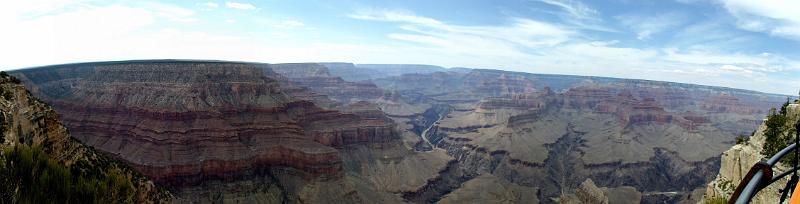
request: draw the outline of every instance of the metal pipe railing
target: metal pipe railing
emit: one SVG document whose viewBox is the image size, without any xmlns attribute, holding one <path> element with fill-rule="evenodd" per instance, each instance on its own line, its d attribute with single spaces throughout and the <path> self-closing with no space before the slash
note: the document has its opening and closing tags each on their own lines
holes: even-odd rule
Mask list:
<svg viewBox="0 0 800 204">
<path fill-rule="evenodd" d="M 782 159 L 788 154 L 792 152 L 796 149 L 797 145 L 795 142 L 777 153 L 775 155 L 765 162 L 760 162 L 753 166 L 745 177 L 740 183 L 736 190 L 729 201 L 729 203 L 744 204 L 749 203 L 756 193 L 772 182 L 773 179 L 772 174 L 772 168 Z M 789 188 L 784 190 L 790 190 Z"/>
</svg>

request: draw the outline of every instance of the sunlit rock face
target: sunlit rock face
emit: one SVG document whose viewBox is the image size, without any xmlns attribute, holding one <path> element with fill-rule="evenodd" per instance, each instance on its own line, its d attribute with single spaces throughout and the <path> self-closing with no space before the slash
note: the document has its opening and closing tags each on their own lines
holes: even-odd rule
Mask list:
<svg viewBox="0 0 800 204">
<path fill-rule="evenodd" d="M 755 164 L 763 160 L 768 159 L 774 155 L 763 155 L 762 152 L 766 139 L 765 132 L 767 128 L 766 124 L 761 124 L 753 133 L 747 141 L 733 146 L 721 155 L 721 166 L 719 172 L 704 190 L 704 198 L 731 198 L 733 193 L 739 185 L 746 185 L 741 183 L 746 175 Z M 781 191 L 791 179 L 790 176 L 786 176 L 770 185 L 765 187 L 752 197 L 751 203 L 780 203 Z M 791 126 L 797 123 L 800 118 L 800 107 L 796 104 L 790 104 L 787 108 L 787 120 L 785 125 Z M 773 169 L 773 175 L 777 175 L 791 170 L 792 166 L 784 162 L 779 162 Z"/>
</svg>

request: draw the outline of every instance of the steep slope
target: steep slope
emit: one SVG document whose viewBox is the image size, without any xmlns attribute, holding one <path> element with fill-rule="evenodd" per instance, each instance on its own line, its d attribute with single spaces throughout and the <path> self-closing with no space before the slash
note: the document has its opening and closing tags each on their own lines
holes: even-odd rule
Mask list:
<svg viewBox="0 0 800 204">
<path fill-rule="evenodd" d="M 61 181 L 57 184 L 66 185 L 71 182 L 78 189 L 89 190 L 77 185 L 87 185 L 94 179 L 105 179 L 111 177 L 119 180 L 113 181 L 119 185 L 131 184 L 131 192 L 116 192 L 121 194 L 95 195 L 104 199 L 114 199 L 114 202 L 156 203 L 168 202 L 172 196 L 163 189 L 158 188 L 149 180 L 123 163 L 82 144 L 71 136 L 59 120 L 58 116 L 52 108 L 38 99 L 33 97 L 18 80 L 1 72 L 0 77 L 0 119 L 0 129 L 2 136 L 0 147 L 6 150 L 0 158 L 11 159 L 9 153 L 24 152 L 31 147 L 34 155 L 40 148 L 49 160 L 57 162 L 54 168 L 62 165 L 69 170 L 73 180 L 68 176 L 66 181 Z M 48 186 L 46 190 L 54 194 L 30 199 L 44 199 L 37 202 L 42 202 L 48 199 L 67 199 L 58 193 L 64 186 Z M 20 180 L 21 183 L 3 183 L 4 188 L 18 186 L 13 191 L 24 194 L 24 189 L 30 188 L 33 183 L 28 183 L 24 180 Z M 87 200 L 93 197 L 82 197 L 93 192 L 74 192 L 74 194 L 67 195 L 80 202 L 105 202 L 101 200 Z M 14 198 L 3 197 L 3 203 L 33 201 L 14 196 Z M 21 163 L 4 163 L 4 168 L 19 168 L 26 167 Z M 40 182 L 48 179 L 46 175 L 35 175 L 34 179 Z M 11 179 L 24 179 L 17 175 Z M 65 202 L 68 200 L 49 200 L 59 202 Z M 15 194 L 11 193 L 6 196 Z"/>
</svg>

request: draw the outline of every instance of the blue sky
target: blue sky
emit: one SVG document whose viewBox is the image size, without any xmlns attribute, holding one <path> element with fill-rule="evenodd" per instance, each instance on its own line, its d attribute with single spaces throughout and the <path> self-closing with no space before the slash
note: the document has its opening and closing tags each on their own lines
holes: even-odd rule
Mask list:
<svg viewBox="0 0 800 204">
<path fill-rule="evenodd" d="M 56 1 L 5 2 L 0 9 L 0 70 L 52 64 L 91 61 L 166 58 L 236 60 L 274 63 L 293 62 L 337 61 L 360 63 L 396 63 L 429 64 L 451 67 L 491 68 L 536 73 L 570 74 L 660 80 L 731 87 L 795 95 L 800 87 L 800 6 L 800 1 L 754 0 L 617 0 L 603 1 L 547 0 L 426 1 L 418 0 L 390 1 L 275 0 L 255 1 Z"/>
</svg>

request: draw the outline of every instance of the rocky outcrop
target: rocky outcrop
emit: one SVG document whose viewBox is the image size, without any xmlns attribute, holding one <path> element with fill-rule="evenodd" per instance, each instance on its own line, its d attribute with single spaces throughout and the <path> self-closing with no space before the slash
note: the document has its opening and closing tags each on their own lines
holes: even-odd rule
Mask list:
<svg viewBox="0 0 800 204">
<path fill-rule="evenodd" d="M 716 178 L 709 183 L 706 187 L 704 197 L 708 200 L 715 198 L 729 199 L 739 184 L 742 185 L 742 180 L 752 167 L 758 162 L 773 156 L 771 155 L 761 155 L 765 141 L 764 131 L 766 130 L 766 125 L 762 124 L 746 142 L 735 145 L 721 155 L 721 166 Z M 751 201 L 753 203 L 778 203 L 781 195 L 779 190 L 784 187 L 790 176 L 788 176 L 762 189 Z M 788 113 L 789 117 L 787 124 L 794 124 L 800 117 L 800 108 L 796 105 L 790 105 Z M 777 175 L 790 169 L 785 165 L 779 162 L 774 169 L 773 175 Z"/>
<path fill-rule="evenodd" d="M 537 196 L 537 188 L 521 186 L 514 184 L 490 174 L 483 174 L 464 183 L 463 186 L 448 194 L 437 203 L 445 204 L 450 203 L 505 203 L 509 204 L 516 203 L 523 203 L 532 204 L 539 203 Z"/>
<path fill-rule="evenodd" d="M 125 163 L 114 159 L 110 156 L 96 151 L 73 138 L 59 120 L 59 117 L 53 108 L 31 95 L 18 80 L 1 72 L 0 77 L 0 130 L 2 137 L 0 148 L 19 146 L 40 147 L 49 158 L 53 159 L 63 165 L 70 167 L 73 172 L 91 172 L 95 174 L 107 174 L 112 171 L 121 173 L 126 181 L 133 184 L 133 202 L 140 203 L 158 203 L 167 202 L 173 197 L 165 190 L 160 188 L 139 173 L 133 170 Z M 86 176 L 78 173 L 73 176 Z M 1 185 L 12 185 L 7 183 Z"/>
<path fill-rule="evenodd" d="M 624 203 L 637 204 L 642 201 L 642 193 L 638 192 L 635 188 L 629 187 L 605 188 L 606 187 L 601 188 L 595 185 L 595 184 L 591 179 L 587 179 L 576 189 L 574 194 L 566 194 L 561 196 L 560 203 L 564 204 L 573 203 L 597 204 L 620 203 L 620 204 Z"/>
<path fill-rule="evenodd" d="M 576 190 L 576 195 L 582 203 L 593 204 L 609 204 L 608 198 L 603 192 L 603 191 L 596 186 L 590 179 L 585 180 Z"/>
</svg>

